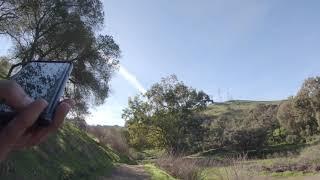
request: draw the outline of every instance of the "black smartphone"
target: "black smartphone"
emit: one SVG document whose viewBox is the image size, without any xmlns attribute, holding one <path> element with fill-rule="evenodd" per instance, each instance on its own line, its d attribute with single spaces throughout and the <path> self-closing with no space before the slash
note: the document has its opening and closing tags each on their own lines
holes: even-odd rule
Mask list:
<svg viewBox="0 0 320 180">
<path fill-rule="evenodd" d="M 48 103 L 48 105 L 42 113 L 39 118 L 36 122 L 36 124 L 42 126 L 46 126 L 50 124 L 53 118 L 56 106 L 58 105 L 60 99 L 64 92 L 64 89 L 69 78 L 73 66 L 71 62 L 59 61 L 32 61 L 23 65 L 21 69 L 15 74 L 9 78 L 17 82 L 31 98 L 35 100 L 41 98 L 45 99 Z M 4 126 L 12 119 L 13 119 L 16 113 L 13 109 L 4 103 L 0 103 L 0 126 Z"/>
</svg>

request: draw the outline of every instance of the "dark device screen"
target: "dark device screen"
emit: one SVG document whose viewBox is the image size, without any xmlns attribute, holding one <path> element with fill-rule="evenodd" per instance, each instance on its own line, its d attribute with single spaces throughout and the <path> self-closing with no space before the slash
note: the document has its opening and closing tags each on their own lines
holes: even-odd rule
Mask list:
<svg viewBox="0 0 320 180">
<path fill-rule="evenodd" d="M 16 81 L 25 91 L 31 98 L 35 100 L 41 98 L 45 99 L 48 103 L 48 106 L 40 116 L 36 124 L 45 126 L 50 124 L 54 114 L 55 109 L 58 103 L 60 98 L 63 94 L 65 86 L 71 72 L 72 68 L 72 63 L 68 62 L 50 61 L 33 61 L 27 63 L 14 75 L 9 79 Z M 16 112 L 10 107 L 3 103 L 0 103 L 0 126 L 4 126 L 15 116 Z"/>
</svg>

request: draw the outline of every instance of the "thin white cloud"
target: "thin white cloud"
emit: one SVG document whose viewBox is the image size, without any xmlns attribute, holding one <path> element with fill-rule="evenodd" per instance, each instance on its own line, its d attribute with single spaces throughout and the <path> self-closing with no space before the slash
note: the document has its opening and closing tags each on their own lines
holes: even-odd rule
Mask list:
<svg viewBox="0 0 320 180">
<path fill-rule="evenodd" d="M 145 92 L 146 94 L 146 90 L 134 75 L 127 70 L 124 66 L 120 65 L 119 70 L 119 74 L 125 79 L 135 88 L 140 92 L 144 94 Z"/>
</svg>

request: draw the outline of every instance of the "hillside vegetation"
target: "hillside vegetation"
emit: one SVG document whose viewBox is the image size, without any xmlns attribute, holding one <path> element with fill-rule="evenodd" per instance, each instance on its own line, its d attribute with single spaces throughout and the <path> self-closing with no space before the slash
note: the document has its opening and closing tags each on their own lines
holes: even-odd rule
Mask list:
<svg viewBox="0 0 320 180">
<path fill-rule="evenodd" d="M 213 102 L 205 92 L 190 87 L 178 80 L 175 75 L 171 75 L 154 84 L 144 95 L 138 95 L 128 100 L 128 107 L 123 111 L 123 116 L 126 120 L 126 136 L 129 146 L 143 152 L 154 152 L 155 162 L 157 166 L 165 170 L 175 177 L 186 179 L 197 179 L 205 172 L 205 177 L 211 179 L 211 174 L 229 167 L 233 171 L 233 166 L 238 164 L 253 171 L 243 171 L 259 176 L 264 174 L 281 175 L 300 174 L 305 175 L 304 173 L 318 174 L 320 167 L 317 155 L 320 151 L 317 145 L 320 141 L 320 77 L 312 77 L 305 80 L 296 95 L 280 101 L 261 101 L 235 100 L 224 102 Z M 144 153 L 146 159 L 152 159 L 148 153 Z M 164 152 L 160 157 L 156 152 Z M 278 164 L 279 157 L 283 158 Z M 266 164 L 263 162 L 271 162 Z"/>
<path fill-rule="evenodd" d="M 296 154 L 298 152 L 307 145 L 301 143 L 294 144 L 279 142 L 270 142 L 270 140 L 277 138 L 277 134 L 271 131 L 266 138 L 269 138 L 269 143 L 261 144 L 262 147 L 257 146 L 253 146 L 245 148 L 239 148 L 240 142 L 237 143 L 238 148 L 231 146 L 230 142 L 223 142 L 229 140 L 220 139 L 219 140 L 217 136 L 228 138 L 229 132 L 235 132 L 237 128 L 242 128 L 243 124 L 245 124 L 246 119 L 258 109 L 262 107 L 277 107 L 283 101 L 261 101 L 239 100 L 233 100 L 229 101 L 211 104 L 202 112 L 207 118 L 206 125 L 210 128 L 209 132 L 209 136 L 206 143 L 212 146 L 212 141 L 216 142 L 220 142 L 222 144 L 215 144 L 214 148 L 208 148 L 205 150 L 197 153 L 191 156 L 206 156 L 213 155 L 216 157 L 222 158 L 226 156 L 235 155 L 243 152 L 243 150 L 247 150 L 244 152 L 249 156 L 259 157 L 271 155 L 275 153 L 288 153 L 288 152 Z M 238 137 L 246 135 L 238 133 Z M 244 138 L 244 141 L 252 139 L 250 138 L 248 139 Z M 220 132 L 220 135 L 215 133 Z M 249 118 L 249 120 L 255 120 L 250 118 Z"/>
<path fill-rule="evenodd" d="M 86 133 L 74 127 L 72 124 L 66 123 L 58 132 L 57 134 L 53 135 L 44 143 L 29 150 L 12 153 L 6 161 L 1 162 L 0 169 L 0 175 L 1 179 L 17 179 L 21 180 L 25 179 L 42 180 L 44 179 L 49 180 L 63 179 L 61 180 L 76 179 L 96 179 L 100 176 L 104 176 L 110 174 L 116 162 L 121 162 L 122 160 L 116 152 L 106 146 L 100 144 Z"/>
<path fill-rule="evenodd" d="M 137 149 L 151 149 L 153 148 L 164 149 L 168 152 L 182 154 L 191 154 L 212 149 L 217 149 L 226 148 L 242 152 L 246 152 L 250 150 L 262 149 L 262 147 L 286 143 L 286 139 L 287 135 L 284 128 L 280 124 L 277 117 L 277 114 L 280 101 L 248 101 L 242 100 L 228 101 L 223 103 L 219 102 L 213 102 L 206 93 L 187 86 L 174 75 L 171 75 L 154 84 L 145 94 L 144 97 L 138 96 L 129 99 L 128 106 L 124 111 L 123 116 L 126 120 L 128 144 Z"/>
<path fill-rule="evenodd" d="M 204 113 L 210 116 L 212 119 L 222 115 L 230 115 L 230 118 L 241 118 L 244 114 L 246 112 L 253 109 L 258 105 L 264 104 L 265 105 L 276 105 L 280 104 L 281 101 L 263 101 L 243 100 L 229 100 L 231 101 L 221 102 L 217 102 L 208 106 L 205 110 Z"/>
<path fill-rule="evenodd" d="M 217 102 L 213 104 L 207 106 L 207 107 L 202 113 L 206 116 L 209 121 L 207 122 L 209 125 L 215 122 L 217 119 L 222 118 L 229 122 L 243 122 L 246 117 L 250 111 L 252 111 L 259 106 L 279 105 L 281 101 L 261 101 L 241 100 L 229 100 L 231 101 L 221 102 Z"/>
</svg>

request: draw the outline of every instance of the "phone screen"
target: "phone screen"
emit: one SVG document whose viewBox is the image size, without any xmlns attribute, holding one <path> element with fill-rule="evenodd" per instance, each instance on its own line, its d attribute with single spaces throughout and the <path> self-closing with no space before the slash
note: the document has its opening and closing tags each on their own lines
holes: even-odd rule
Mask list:
<svg viewBox="0 0 320 180">
<path fill-rule="evenodd" d="M 68 62 L 50 61 L 33 61 L 35 62 L 30 62 L 23 66 L 19 72 L 18 72 L 10 78 L 18 83 L 25 91 L 29 96 L 35 100 L 41 98 L 45 99 L 48 103 L 47 107 L 41 116 L 40 124 L 49 124 L 53 116 L 54 110 L 59 101 L 59 100 L 62 95 L 67 81 L 71 72 L 72 64 Z M 5 105 L 0 105 L 0 112 L 15 112 L 11 108 Z"/>
<path fill-rule="evenodd" d="M 63 80 L 64 76 L 70 65 L 69 63 L 58 63 L 36 62 L 31 62 L 23 67 L 18 73 L 14 75 L 11 79 L 16 81 L 20 86 L 22 86 L 26 93 L 31 97 L 35 99 L 43 98 L 49 102 L 53 99 L 55 95 L 55 91 L 57 91 L 59 86 Z"/>
</svg>

